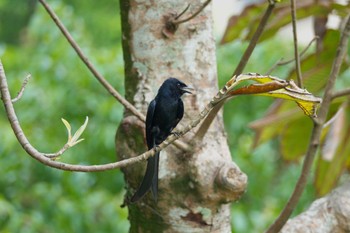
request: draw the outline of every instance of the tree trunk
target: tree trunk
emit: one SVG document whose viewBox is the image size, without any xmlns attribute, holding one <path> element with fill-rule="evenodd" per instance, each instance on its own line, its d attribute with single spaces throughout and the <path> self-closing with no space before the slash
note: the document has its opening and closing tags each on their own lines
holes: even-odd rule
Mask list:
<svg viewBox="0 0 350 233">
<path fill-rule="evenodd" d="M 152 1 L 120 0 L 122 22 L 123 44 L 125 67 L 125 97 L 136 106 L 141 112 L 146 113 L 149 102 L 154 98 L 161 83 L 168 77 L 176 77 L 196 89 L 196 95 L 184 96 L 185 114 L 177 129 L 185 125 L 196 117 L 218 90 L 215 51 L 215 43 L 212 33 L 212 20 L 211 5 L 207 6 L 200 14 L 190 21 L 180 25 L 173 35 L 163 31 L 166 20 L 175 14 L 183 11 L 189 2 L 184 1 L 164 0 Z M 247 183 L 247 176 L 232 162 L 223 125 L 221 111 L 210 127 L 202 141 L 197 144 L 191 153 L 180 150 L 173 145 L 160 152 L 159 187 L 158 203 L 154 202 L 149 193 L 138 203 L 129 205 L 130 232 L 231 232 L 230 221 L 230 202 L 237 200 L 244 191 Z M 144 137 L 144 124 L 126 111 L 116 136 L 116 148 L 119 159 L 135 156 L 147 150 Z M 123 170 L 127 184 L 127 197 L 131 195 L 138 187 L 144 174 L 146 161 L 127 168 Z M 182 18 L 192 14 L 200 8 L 204 2 L 199 0 L 193 0 L 189 9 Z M 190 145 L 196 128 L 180 139 Z"/>
</svg>

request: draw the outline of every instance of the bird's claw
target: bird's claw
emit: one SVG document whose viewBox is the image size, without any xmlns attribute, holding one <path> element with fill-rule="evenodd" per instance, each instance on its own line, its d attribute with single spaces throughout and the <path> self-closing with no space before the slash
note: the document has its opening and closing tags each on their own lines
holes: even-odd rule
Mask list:
<svg viewBox="0 0 350 233">
<path fill-rule="evenodd" d="M 170 134 L 172 134 L 178 138 L 181 136 L 182 136 L 183 133 L 181 132 L 173 132 Z"/>
<path fill-rule="evenodd" d="M 156 153 L 160 151 L 160 147 L 157 145 L 155 146 L 153 147 L 155 148 L 153 148 L 155 152 L 152 156 L 153 157 Z"/>
</svg>

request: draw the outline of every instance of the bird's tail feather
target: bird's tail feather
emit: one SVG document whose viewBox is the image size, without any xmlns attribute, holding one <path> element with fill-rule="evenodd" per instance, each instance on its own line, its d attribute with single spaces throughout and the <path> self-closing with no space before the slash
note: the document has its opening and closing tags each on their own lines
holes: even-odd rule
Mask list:
<svg viewBox="0 0 350 233">
<path fill-rule="evenodd" d="M 155 155 L 148 158 L 146 172 L 141 183 L 141 184 L 138 189 L 135 193 L 131 198 L 130 200 L 132 203 L 137 201 L 143 197 L 151 188 L 153 196 L 155 200 L 156 201 L 157 201 L 158 185 L 158 175 L 159 157 L 159 153 L 158 151 Z"/>
<path fill-rule="evenodd" d="M 152 182 L 151 189 L 155 202 L 157 202 L 158 196 L 158 179 L 159 163 L 159 153 L 161 152 L 158 152 L 154 155 L 155 159 L 155 170 Z"/>
</svg>

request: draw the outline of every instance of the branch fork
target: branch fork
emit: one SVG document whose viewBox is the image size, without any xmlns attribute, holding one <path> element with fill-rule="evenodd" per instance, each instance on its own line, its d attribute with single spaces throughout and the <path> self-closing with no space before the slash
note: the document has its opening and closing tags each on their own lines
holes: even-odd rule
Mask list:
<svg viewBox="0 0 350 233">
<path fill-rule="evenodd" d="M 177 30 L 180 24 L 187 22 L 196 17 L 211 1 L 212 0 L 208 0 L 204 2 L 204 3 L 196 12 L 189 16 L 183 19 L 179 19 L 187 12 L 188 8 L 189 10 L 190 4 L 179 14 L 175 12 L 171 12 L 165 15 L 164 18 L 165 24 L 162 30 L 162 33 L 165 38 L 172 38 Z"/>
</svg>

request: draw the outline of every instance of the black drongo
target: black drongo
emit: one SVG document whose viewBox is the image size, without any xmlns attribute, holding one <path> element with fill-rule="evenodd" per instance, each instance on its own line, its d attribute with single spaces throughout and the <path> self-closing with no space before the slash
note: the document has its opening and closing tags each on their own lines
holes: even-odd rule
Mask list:
<svg viewBox="0 0 350 233">
<path fill-rule="evenodd" d="M 181 97 L 185 92 L 191 94 L 190 89 L 187 85 L 175 78 L 168 78 L 160 87 L 156 96 L 150 103 L 148 109 L 146 119 L 146 138 L 148 149 L 154 148 L 161 143 L 171 134 L 173 130 L 182 118 L 184 113 L 184 106 Z M 146 172 L 141 184 L 135 194 L 131 198 L 131 202 L 135 202 L 140 199 L 151 189 L 155 201 L 157 201 L 159 155 L 159 151 L 153 156 L 148 158 Z"/>
</svg>

